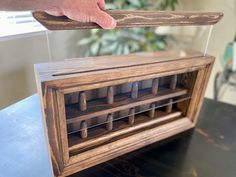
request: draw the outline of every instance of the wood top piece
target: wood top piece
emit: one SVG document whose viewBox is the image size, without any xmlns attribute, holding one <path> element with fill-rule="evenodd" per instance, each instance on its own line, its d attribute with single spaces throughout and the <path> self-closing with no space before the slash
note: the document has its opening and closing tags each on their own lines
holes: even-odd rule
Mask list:
<svg viewBox="0 0 236 177">
<path fill-rule="evenodd" d="M 116 10 L 112 11 L 107 11 L 117 22 L 117 28 L 132 27 L 142 27 L 165 26 L 189 26 L 210 25 L 214 25 L 223 17 L 223 13 L 217 12 L 188 12 L 154 11 L 123 11 Z M 101 28 L 97 24 L 93 23 L 84 23 L 71 20 L 64 16 L 60 17 L 55 17 L 48 14 L 44 12 L 33 12 L 34 18 L 40 22 L 45 27 L 50 30 L 71 30 L 86 29 L 90 29 Z"/>
<path fill-rule="evenodd" d="M 165 63 L 168 68 L 172 68 L 166 63 L 170 62 L 175 61 L 179 62 L 177 64 L 173 64 L 173 68 L 180 64 L 183 68 L 181 61 L 184 60 L 188 60 L 194 58 L 208 58 L 209 56 L 204 57 L 202 53 L 194 50 L 188 49 L 189 50 L 169 51 L 149 52 L 145 52 L 125 55 L 115 56 L 103 56 L 82 58 L 78 58 L 55 62 L 47 63 L 36 64 L 35 68 L 38 78 L 41 82 L 48 82 L 78 77 L 85 77 L 85 80 L 88 81 L 88 77 L 94 75 L 98 77 L 99 74 L 106 74 L 110 72 L 109 77 L 112 72 L 119 72 L 119 75 L 124 74 L 124 69 L 134 74 L 138 72 L 142 72 L 144 67 L 151 71 L 151 67 L 158 65 L 159 66 Z M 198 59 L 197 61 L 199 62 L 202 60 Z M 94 82 L 98 80 L 93 80 Z"/>
</svg>

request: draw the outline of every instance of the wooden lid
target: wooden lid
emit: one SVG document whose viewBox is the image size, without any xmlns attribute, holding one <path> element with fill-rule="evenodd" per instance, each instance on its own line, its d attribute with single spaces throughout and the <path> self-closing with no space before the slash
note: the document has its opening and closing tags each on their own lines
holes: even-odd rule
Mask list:
<svg viewBox="0 0 236 177">
<path fill-rule="evenodd" d="M 223 13 L 215 12 L 178 12 L 156 11 L 107 11 L 117 22 L 117 28 L 132 27 L 141 27 L 164 26 L 189 26 L 210 25 L 214 25 L 223 17 Z M 33 12 L 34 18 L 40 22 L 45 27 L 50 30 L 69 30 L 88 29 L 101 28 L 97 24 L 93 23 L 83 23 L 71 20 L 64 16 L 60 17 L 51 16 L 44 12 Z"/>
</svg>

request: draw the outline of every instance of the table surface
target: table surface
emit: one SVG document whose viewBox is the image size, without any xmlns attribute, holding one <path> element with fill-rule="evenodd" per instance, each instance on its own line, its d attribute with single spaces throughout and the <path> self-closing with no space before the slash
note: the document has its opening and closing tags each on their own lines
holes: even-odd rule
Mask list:
<svg viewBox="0 0 236 177">
<path fill-rule="evenodd" d="M 102 164 L 96 166 L 73 175 L 70 177 L 236 177 L 236 106 L 205 99 L 197 127 L 193 130 L 189 131 L 171 139 L 159 142 L 139 150 L 125 155 Z M 0 155 L 1 159 L 0 164 L 0 177 L 52 177 L 52 170 L 48 153 L 48 149 L 44 132 L 43 123 L 39 103 L 38 95 L 34 95 L 26 99 L 7 108 L 0 111 Z"/>
</svg>

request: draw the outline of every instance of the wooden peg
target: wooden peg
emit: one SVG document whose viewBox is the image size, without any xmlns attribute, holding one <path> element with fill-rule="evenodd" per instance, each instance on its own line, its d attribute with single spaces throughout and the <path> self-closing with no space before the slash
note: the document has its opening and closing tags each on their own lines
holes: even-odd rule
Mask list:
<svg viewBox="0 0 236 177">
<path fill-rule="evenodd" d="M 133 125 L 134 123 L 135 113 L 135 109 L 133 108 L 131 108 L 129 112 L 128 121 L 130 125 Z"/>
<path fill-rule="evenodd" d="M 177 83 L 177 75 L 173 75 L 171 79 L 170 85 L 170 89 L 172 90 L 176 89 Z M 173 103 L 173 99 L 170 99 L 166 108 L 166 112 L 169 113 L 173 112 L 172 111 Z"/>
<path fill-rule="evenodd" d="M 172 90 L 176 89 L 177 83 L 177 75 L 173 75 L 171 79 L 170 85 L 170 89 L 172 89 Z"/>
<path fill-rule="evenodd" d="M 172 111 L 173 103 L 173 99 L 170 99 L 166 108 L 166 112 L 169 113 L 173 112 Z"/>
<path fill-rule="evenodd" d="M 153 78 L 152 89 L 152 93 L 153 95 L 157 95 L 159 86 L 159 78 L 155 78 L 154 80 Z"/>
<path fill-rule="evenodd" d="M 114 102 L 114 90 L 112 86 L 109 86 L 107 92 L 107 103 L 109 104 L 113 104 Z"/>
<path fill-rule="evenodd" d="M 113 129 L 113 115 L 112 114 L 108 114 L 107 119 L 106 129 L 110 131 L 111 130 Z"/>
<path fill-rule="evenodd" d="M 138 97 L 138 82 L 134 82 L 132 85 L 131 96 L 133 99 L 137 99 Z"/>
<path fill-rule="evenodd" d="M 155 116 L 155 104 L 153 102 L 150 106 L 150 109 L 148 113 L 149 113 L 149 117 L 151 118 L 154 118 Z"/>
<path fill-rule="evenodd" d="M 80 127 L 80 135 L 82 139 L 87 138 L 88 134 L 87 127 L 87 125 L 86 121 L 82 121 Z"/>
<path fill-rule="evenodd" d="M 79 103 L 80 109 L 81 111 L 85 111 L 87 108 L 86 94 L 83 90 L 81 93 L 80 91 L 79 98 Z"/>
</svg>

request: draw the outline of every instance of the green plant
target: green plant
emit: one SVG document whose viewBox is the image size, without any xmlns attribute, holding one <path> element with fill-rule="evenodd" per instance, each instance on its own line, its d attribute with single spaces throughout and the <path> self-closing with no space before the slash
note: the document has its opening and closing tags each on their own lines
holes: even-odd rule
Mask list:
<svg viewBox="0 0 236 177">
<path fill-rule="evenodd" d="M 127 54 L 131 52 L 146 51 L 154 51 L 161 50 L 165 49 L 166 45 L 165 36 L 160 36 L 155 33 L 155 28 L 123 28 L 125 29 L 113 30 L 105 30 L 107 31 L 99 30 L 90 30 L 90 36 L 83 38 L 78 42 L 78 46 L 85 45 L 89 45 L 89 50 L 84 54 L 87 56 L 106 55 L 111 54 Z M 112 10 L 117 9 L 125 9 L 132 10 L 136 9 L 149 10 L 164 10 L 169 9 L 174 10 L 178 0 L 118 0 L 120 1 L 114 0 L 107 0 L 107 8 Z"/>
</svg>

